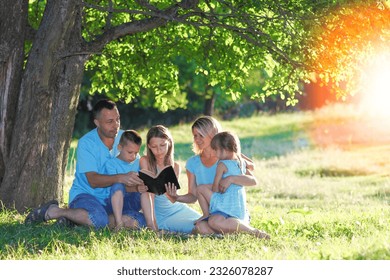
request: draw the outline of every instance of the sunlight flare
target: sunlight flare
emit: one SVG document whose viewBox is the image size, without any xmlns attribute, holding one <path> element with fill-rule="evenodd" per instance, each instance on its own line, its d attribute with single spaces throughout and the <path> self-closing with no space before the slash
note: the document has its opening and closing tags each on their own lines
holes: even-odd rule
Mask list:
<svg viewBox="0 0 390 280">
<path fill-rule="evenodd" d="M 370 115 L 380 117 L 390 117 L 390 53 L 381 53 L 371 60 L 364 71 L 365 74 L 361 82 L 362 82 L 363 95 L 361 104 L 363 109 Z"/>
</svg>

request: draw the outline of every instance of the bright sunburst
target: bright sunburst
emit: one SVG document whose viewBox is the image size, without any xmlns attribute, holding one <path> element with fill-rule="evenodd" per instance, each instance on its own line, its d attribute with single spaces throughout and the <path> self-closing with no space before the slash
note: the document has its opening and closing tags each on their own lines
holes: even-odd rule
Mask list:
<svg viewBox="0 0 390 280">
<path fill-rule="evenodd" d="M 378 54 L 378 55 L 370 61 L 369 65 L 365 67 L 365 75 L 362 81 L 363 94 L 362 103 L 362 107 L 371 115 L 382 116 L 390 117 L 390 53 Z"/>
</svg>

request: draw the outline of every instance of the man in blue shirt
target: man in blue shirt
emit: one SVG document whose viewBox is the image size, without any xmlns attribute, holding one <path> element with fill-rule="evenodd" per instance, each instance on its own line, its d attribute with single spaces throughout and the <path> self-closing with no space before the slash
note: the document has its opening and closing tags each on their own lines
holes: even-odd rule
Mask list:
<svg viewBox="0 0 390 280">
<path fill-rule="evenodd" d="M 118 154 L 117 148 L 120 137 L 123 132 L 120 128 L 120 115 L 115 103 L 108 100 L 100 100 L 93 108 L 94 123 L 96 127 L 81 138 L 78 143 L 77 152 L 77 159 L 75 177 L 69 195 L 69 208 L 59 208 L 57 200 L 50 201 L 31 211 L 26 218 L 25 223 L 42 222 L 54 219 L 64 222 L 70 221 L 75 224 L 80 225 L 85 225 L 97 228 L 101 228 L 110 225 L 110 217 L 112 213 L 112 208 L 109 202 L 109 194 L 108 187 L 115 183 L 123 183 L 126 187 L 127 193 L 125 197 L 123 216 L 123 220 L 125 228 L 136 228 L 145 226 L 145 221 L 144 216 L 140 213 L 141 207 L 139 196 L 133 195 L 137 192 L 146 192 L 147 188 L 136 172 L 131 172 L 123 174 L 108 175 L 104 174 L 104 165 L 107 160 L 114 157 Z"/>
</svg>

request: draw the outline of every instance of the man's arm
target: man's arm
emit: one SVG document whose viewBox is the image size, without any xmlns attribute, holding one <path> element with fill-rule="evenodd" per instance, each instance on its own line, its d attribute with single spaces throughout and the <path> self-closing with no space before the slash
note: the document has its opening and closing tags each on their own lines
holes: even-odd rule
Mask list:
<svg viewBox="0 0 390 280">
<path fill-rule="evenodd" d="M 138 185 L 143 185 L 143 181 L 138 177 L 137 173 L 133 172 L 126 173 L 124 174 L 106 175 L 100 174 L 96 172 L 87 172 L 86 175 L 88 181 L 92 188 L 102 188 L 110 186 L 115 183 L 120 183 L 124 184 L 127 188 L 131 188 L 127 191 L 138 191 L 137 188 Z"/>
<path fill-rule="evenodd" d="M 253 160 L 246 156 L 247 155 L 241 154 L 241 158 L 244 159 L 245 163 L 246 161 L 246 168 L 251 171 L 254 171 L 255 166 Z"/>
</svg>

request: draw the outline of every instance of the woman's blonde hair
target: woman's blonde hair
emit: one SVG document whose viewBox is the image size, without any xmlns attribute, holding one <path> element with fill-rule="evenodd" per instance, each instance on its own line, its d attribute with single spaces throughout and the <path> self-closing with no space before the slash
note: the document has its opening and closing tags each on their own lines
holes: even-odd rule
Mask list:
<svg viewBox="0 0 390 280">
<path fill-rule="evenodd" d="M 192 130 L 197 129 L 201 135 L 203 137 L 208 136 L 211 138 L 222 130 L 220 123 L 214 118 L 210 116 L 203 116 L 196 119 L 191 128 Z M 201 153 L 201 151 L 195 142 L 194 140 L 192 149 L 196 155 Z"/>
</svg>

